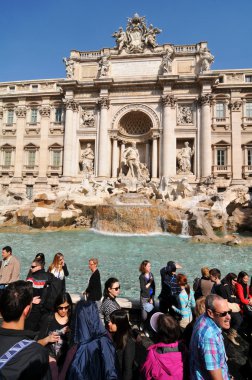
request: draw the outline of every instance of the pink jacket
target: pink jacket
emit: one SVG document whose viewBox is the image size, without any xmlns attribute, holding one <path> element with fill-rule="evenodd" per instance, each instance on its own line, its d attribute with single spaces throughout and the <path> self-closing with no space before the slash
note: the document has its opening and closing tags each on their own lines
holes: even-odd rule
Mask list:
<svg viewBox="0 0 252 380">
<path fill-rule="evenodd" d="M 187 352 L 185 346 L 180 342 L 176 342 L 170 344 L 160 343 L 152 345 L 148 348 L 148 352 L 146 360 L 141 370 L 142 375 L 145 380 L 166 380 L 170 379 L 177 380 L 182 380 L 187 378 L 184 374 L 184 366 L 187 359 Z M 161 353 L 161 349 L 166 352 Z M 171 351 L 168 350 L 171 349 Z"/>
</svg>

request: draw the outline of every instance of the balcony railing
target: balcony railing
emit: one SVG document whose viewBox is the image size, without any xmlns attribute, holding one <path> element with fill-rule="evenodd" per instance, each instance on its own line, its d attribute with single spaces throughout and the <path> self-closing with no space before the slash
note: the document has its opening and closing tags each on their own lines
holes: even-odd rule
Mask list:
<svg viewBox="0 0 252 380">
<path fill-rule="evenodd" d="M 14 165 L 0 165 L 0 175 L 8 174 L 11 178 L 14 174 Z"/>
<path fill-rule="evenodd" d="M 225 129 L 229 129 L 230 127 L 230 121 L 229 117 L 213 117 L 212 120 L 212 127 L 214 130 L 217 126 L 221 126 L 225 128 Z"/>
<path fill-rule="evenodd" d="M 33 175 L 34 177 L 38 176 L 39 172 L 38 165 L 25 165 L 23 166 L 22 175 L 24 176 L 29 175 Z"/>
<path fill-rule="evenodd" d="M 231 165 L 216 165 L 212 166 L 212 171 L 213 175 L 215 178 L 219 176 L 225 176 L 226 178 L 230 178 L 232 173 L 231 169 Z"/>
<path fill-rule="evenodd" d="M 62 174 L 62 166 L 49 165 L 47 170 L 47 174 L 48 176 L 55 175 L 61 176 Z"/>
<path fill-rule="evenodd" d="M 245 178 L 245 180 L 248 176 L 252 176 L 252 165 L 244 165 L 242 166 L 242 170 L 243 178 Z"/>
</svg>

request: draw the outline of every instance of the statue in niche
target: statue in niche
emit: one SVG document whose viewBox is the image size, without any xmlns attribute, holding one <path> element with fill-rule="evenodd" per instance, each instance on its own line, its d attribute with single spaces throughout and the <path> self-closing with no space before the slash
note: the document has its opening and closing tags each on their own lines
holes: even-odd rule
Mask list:
<svg viewBox="0 0 252 380">
<path fill-rule="evenodd" d="M 202 74 L 205 70 L 206 71 L 210 70 L 210 67 L 214 60 L 214 56 L 212 55 L 207 47 L 203 48 L 201 48 L 199 49 L 200 61 L 199 59 L 200 67 L 200 71 Z"/>
<path fill-rule="evenodd" d="M 166 74 L 172 71 L 172 63 L 174 56 L 174 52 L 175 54 L 174 48 L 172 46 L 168 46 L 168 47 L 165 52 L 162 59 L 161 66 L 163 70 L 163 73 Z"/>
<path fill-rule="evenodd" d="M 179 174 L 183 173 L 184 174 L 192 174 L 191 169 L 191 158 L 194 154 L 194 147 L 191 149 L 189 145 L 189 142 L 185 142 L 184 145 L 185 146 L 181 149 L 180 150 L 177 155 L 178 165 L 179 167 L 177 173 Z"/>
<path fill-rule="evenodd" d="M 188 106 L 179 106 L 178 111 L 178 124 L 192 124 L 193 122 L 193 120 L 192 107 Z"/>
<path fill-rule="evenodd" d="M 68 59 L 65 57 L 64 56 L 63 61 L 65 64 L 66 71 L 66 75 L 68 79 L 72 79 L 74 76 L 74 61 L 72 59 Z"/>
<path fill-rule="evenodd" d="M 108 76 L 109 66 L 108 56 L 104 55 L 105 56 L 102 56 L 99 62 L 99 66 L 98 70 L 99 74 L 99 77 L 103 77 Z"/>
<path fill-rule="evenodd" d="M 127 165 L 129 169 L 127 175 L 128 176 L 139 179 L 141 178 L 141 174 L 140 161 L 138 149 L 136 147 L 136 143 L 132 142 L 131 146 L 125 149 L 123 153 L 124 159 L 125 157 L 126 165 Z"/>
<path fill-rule="evenodd" d="M 84 174 L 93 174 L 94 170 L 94 153 L 93 151 L 90 143 L 87 143 L 86 147 L 83 151 L 81 155 L 80 166 L 81 172 L 82 170 Z"/>
<path fill-rule="evenodd" d="M 86 127 L 94 127 L 94 115 L 92 111 L 88 111 L 84 109 L 83 108 L 82 119 L 82 125 Z"/>
<path fill-rule="evenodd" d="M 145 48 L 149 48 L 154 49 L 157 45 L 156 38 L 157 34 L 161 33 L 161 29 L 155 28 L 151 23 L 148 28 L 146 24 L 145 16 L 141 17 L 136 13 L 132 18 L 128 18 L 128 23 L 126 29 L 126 33 L 121 26 L 112 36 L 117 39 L 116 40 L 117 47 L 118 53 L 122 53 L 123 49 L 129 54 L 134 53 L 139 53 L 143 52 Z"/>
</svg>

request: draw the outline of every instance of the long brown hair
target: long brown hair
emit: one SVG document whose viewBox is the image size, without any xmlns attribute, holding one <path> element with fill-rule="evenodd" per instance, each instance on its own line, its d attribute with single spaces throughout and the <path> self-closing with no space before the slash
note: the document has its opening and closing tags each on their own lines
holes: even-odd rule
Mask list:
<svg viewBox="0 0 252 380">
<path fill-rule="evenodd" d="M 50 272 L 55 268 L 60 271 L 62 268 L 62 264 L 60 262 L 63 257 L 64 259 L 64 255 L 61 253 L 59 252 L 55 254 L 53 261 L 50 265 L 48 269 L 49 273 Z"/>
<path fill-rule="evenodd" d="M 188 283 L 187 277 L 183 274 L 179 273 L 177 276 L 177 281 L 178 285 L 186 287 L 185 288 L 185 290 L 188 296 L 188 300 L 189 299 L 190 293 L 190 285 Z"/>
</svg>

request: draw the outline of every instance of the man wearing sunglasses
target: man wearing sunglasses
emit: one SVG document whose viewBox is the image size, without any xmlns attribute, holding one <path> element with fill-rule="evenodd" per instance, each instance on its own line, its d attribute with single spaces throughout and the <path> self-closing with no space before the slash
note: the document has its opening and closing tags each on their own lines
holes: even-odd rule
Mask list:
<svg viewBox="0 0 252 380">
<path fill-rule="evenodd" d="M 231 312 L 228 306 L 227 300 L 215 294 L 212 294 L 207 297 L 205 302 L 206 312 L 197 319 L 194 326 L 190 346 L 190 362 L 191 380 L 227 380 L 231 378 L 228 373 L 228 369 L 226 360 L 226 356 L 222 333 L 222 329 L 226 330 L 230 328 Z"/>
</svg>

